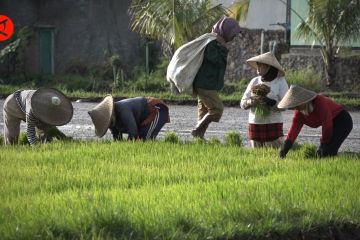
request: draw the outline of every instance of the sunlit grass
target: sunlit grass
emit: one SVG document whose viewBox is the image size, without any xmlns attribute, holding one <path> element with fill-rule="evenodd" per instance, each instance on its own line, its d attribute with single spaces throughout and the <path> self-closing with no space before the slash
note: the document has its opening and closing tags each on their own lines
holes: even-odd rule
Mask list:
<svg viewBox="0 0 360 240">
<path fill-rule="evenodd" d="M 313 159 L 305 159 L 303 151 L 291 151 L 286 160 L 278 160 L 276 150 L 271 149 L 253 150 L 216 144 L 186 144 L 155 142 L 102 142 L 47 143 L 33 148 L 26 146 L 1 147 L 0 164 L 0 233 L 1 239 L 88 238 L 101 239 L 105 238 L 160 239 L 186 239 L 227 238 L 243 236 L 264 236 L 269 232 L 285 233 L 294 230 L 305 231 L 315 226 L 333 223 L 350 223 L 360 224 L 360 172 L 359 154 L 351 155 L 342 154 L 338 157 L 321 160 Z"/>
</svg>

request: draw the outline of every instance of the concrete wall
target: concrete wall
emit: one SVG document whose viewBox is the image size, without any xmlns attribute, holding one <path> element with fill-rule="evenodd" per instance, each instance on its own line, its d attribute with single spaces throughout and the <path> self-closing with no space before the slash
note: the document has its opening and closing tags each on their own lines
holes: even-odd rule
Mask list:
<svg viewBox="0 0 360 240">
<path fill-rule="evenodd" d="M 140 40 L 139 35 L 131 31 L 129 26 L 130 20 L 127 10 L 130 4 L 130 0 L 80 0 L 76 1 L 68 0 L 19 0 L 15 1 L 9 0 L 1 0 L 0 5 L 1 13 L 8 15 L 14 21 L 16 29 L 26 25 L 33 27 L 35 31 L 42 26 L 49 26 L 54 28 L 54 35 L 55 73 L 64 71 L 71 64 L 75 62 L 79 64 L 103 64 L 105 60 L 105 53 L 111 54 L 116 53 L 122 57 L 125 63 L 130 69 L 139 63 L 139 56 Z M 38 51 L 38 40 L 35 34 L 29 54 L 33 59 Z M 38 66 L 35 62 L 29 64 L 30 68 L 36 73 Z"/>
<path fill-rule="evenodd" d="M 233 40 L 229 46 L 229 52 L 227 70 L 225 75 L 225 79 L 232 81 L 243 79 L 249 80 L 256 76 L 256 71 L 252 69 L 246 64 L 246 60 L 261 53 L 261 37 L 262 29 L 252 29 L 242 28 L 241 34 Z M 284 45 L 284 32 L 279 30 L 269 30 L 264 32 L 263 53 L 270 51 L 271 42 L 275 41 L 277 42 L 276 53 L 275 53 L 280 59 L 280 54 L 286 51 L 283 47 Z"/>
<path fill-rule="evenodd" d="M 337 57 L 335 62 L 336 72 L 336 77 L 335 81 L 338 86 L 337 86 L 340 90 L 353 91 L 360 91 L 360 51 L 353 50 L 352 52 L 353 56 L 341 56 Z M 291 48 L 290 52 L 281 56 L 281 62 L 282 66 L 286 69 L 290 69 L 297 70 L 307 68 L 311 68 L 320 73 L 322 78 L 325 79 L 325 69 L 323 61 L 320 52 L 319 48 Z M 326 88 L 324 80 L 322 84 L 323 89 Z"/>
<path fill-rule="evenodd" d="M 228 63 L 225 77 L 226 81 L 237 81 L 243 79 L 250 81 L 254 77 L 256 76 L 256 71 L 252 69 L 246 64 L 246 60 L 261 53 L 261 29 L 250 29 L 242 28 L 241 34 L 237 37 L 229 45 L 229 50 Z M 311 68 L 320 73 L 323 79 L 325 79 L 324 64 L 318 48 L 314 49 L 308 48 L 291 48 L 289 52 L 288 46 L 284 42 L 284 32 L 279 30 L 269 30 L 264 32 L 264 39 L 263 52 L 271 51 L 271 42 L 276 41 L 275 55 L 285 70 L 300 70 L 306 68 Z M 336 63 L 337 78 L 335 79 L 336 83 L 340 86 L 340 90 L 354 91 L 359 90 L 360 84 L 360 51 L 353 50 L 352 53 L 355 56 L 343 56 L 337 58 Z M 326 87 L 323 83 L 323 90 Z"/>
</svg>

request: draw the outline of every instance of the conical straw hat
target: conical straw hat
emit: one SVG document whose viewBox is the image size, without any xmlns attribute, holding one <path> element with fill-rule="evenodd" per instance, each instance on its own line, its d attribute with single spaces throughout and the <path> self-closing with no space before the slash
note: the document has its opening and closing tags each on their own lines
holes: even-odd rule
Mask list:
<svg viewBox="0 0 360 240">
<path fill-rule="evenodd" d="M 56 89 L 52 88 L 38 88 L 33 94 L 31 98 L 31 106 L 33 114 L 42 122 L 52 126 L 59 126 L 67 124 L 71 119 L 73 115 L 73 107 L 71 102 L 63 93 Z"/>
<path fill-rule="evenodd" d="M 279 70 L 279 76 L 283 76 L 285 75 L 285 71 L 284 70 L 276 58 L 271 52 L 267 52 L 267 53 L 262 54 L 251 58 L 247 60 L 246 61 L 248 65 L 255 69 L 257 69 L 257 62 L 266 64 L 274 67 Z"/>
<path fill-rule="evenodd" d="M 310 101 L 314 99 L 317 95 L 315 92 L 311 91 L 296 85 L 291 85 L 289 89 L 286 93 L 282 100 L 278 103 L 277 107 L 281 109 L 292 108 L 299 106 Z"/>
<path fill-rule="evenodd" d="M 114 103 L 113 101 L 113 97 L 110 95 L 108 95 L 96 106 L 90 111 L 88 113 L 90 116 L 95 127 L 95 134 L 99 137 L 100 137 L 104 136 L 108 129 L 110 125 L 113 112 Z"/>
</svg>

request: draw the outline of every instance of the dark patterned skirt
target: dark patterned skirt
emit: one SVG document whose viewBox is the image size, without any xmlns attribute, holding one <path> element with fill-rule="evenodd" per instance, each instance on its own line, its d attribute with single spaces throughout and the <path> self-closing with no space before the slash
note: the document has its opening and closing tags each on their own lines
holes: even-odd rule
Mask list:
<svg viewBox="0 0 360 240">
<path fill-rule="evenodd" d="M 249 123 L 248 128 L 248 133 L 249 139 L 261 142 L 267 142 L 272 141 L 278 138 L 283 136 L 283 123 L 262 124 L 253 124 Z"/>
</svg>

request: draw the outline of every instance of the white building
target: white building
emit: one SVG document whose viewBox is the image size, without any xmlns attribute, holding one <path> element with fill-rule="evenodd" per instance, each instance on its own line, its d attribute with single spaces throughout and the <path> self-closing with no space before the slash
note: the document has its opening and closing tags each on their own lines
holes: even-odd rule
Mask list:
<svg viewBox="0 0 360 240">
<path fill-rule="evenodd" d="M 284 24 L 289 23 L 289 17 L 287 18 L 287 6 L 282 2 L 288 2 L 291 0 L 250 0 L 250 3 L 248 13 L 246 20 L 240 23 L 241 27 L 245 27 L 251 29 L 277 30 L 284 30 L 284 27 L 277 25 L 272 24 Z M 213 4 L 221 4 L 228 8 L 237 0 L 213 0 Z"/>
</svg>

